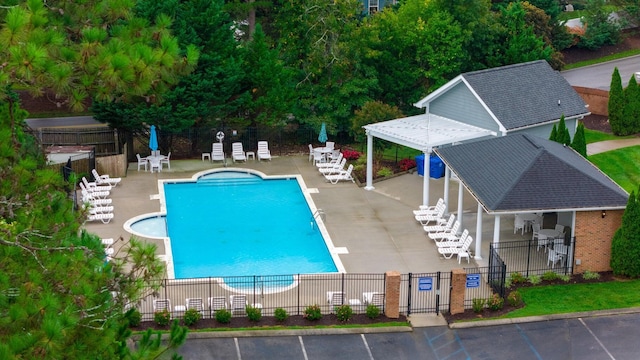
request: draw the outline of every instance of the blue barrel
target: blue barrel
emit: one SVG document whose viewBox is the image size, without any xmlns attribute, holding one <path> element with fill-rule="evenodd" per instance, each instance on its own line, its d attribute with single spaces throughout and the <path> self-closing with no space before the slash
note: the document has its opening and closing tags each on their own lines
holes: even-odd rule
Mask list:
<svg viewBox="0 0 640 360">
<path fill-rule="evenodd" d="M 432 154 L 430 158 L 430 177 L 433 178 L 437 179 L 443 177 L 445 172 L 445 168 L 443 163 L 441 159 L 437 156 Z"/>
<path fill-rule="evenodd" d="M 417 169 L 417 171 L 419 176 L 424 176 L 424 161 L 425 155 L 423 154 L 421 154 L 415 157 L 415 158 Z"/>
</svg>

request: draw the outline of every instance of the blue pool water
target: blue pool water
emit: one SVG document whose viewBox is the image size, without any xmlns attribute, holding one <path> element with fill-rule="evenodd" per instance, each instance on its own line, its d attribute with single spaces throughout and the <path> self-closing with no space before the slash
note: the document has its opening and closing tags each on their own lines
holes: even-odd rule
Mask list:
<svg viewBox="0 0 640 360">
<path fill-rule="evenodd" d="M 296 179 L 263 179 L 254 175 L 236 172 L 219 172 L 202 177 L 196 182 L 164 183 L 164 191 L 167 211 L 166 226 L 171 242 L 175 278 L 184 278 L 253 275 L 280 275 L 287 274 L 337 272 L 336 267 Z"/>
</svg>

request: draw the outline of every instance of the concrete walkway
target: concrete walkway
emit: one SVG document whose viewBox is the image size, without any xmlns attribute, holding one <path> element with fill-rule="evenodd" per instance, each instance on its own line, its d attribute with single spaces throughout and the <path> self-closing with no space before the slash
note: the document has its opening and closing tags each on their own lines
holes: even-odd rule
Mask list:
<svg viewBox="0 0 640 360">
<path fill-rule="evenodd" d="M 635 137 L 635 138 L 615 140 L 611 140 L 592 143 L 587 145 L 587 155 L 591 155 L 614 150 L 621 148 L 640 145 L 640 137 Z"/>
</svg>

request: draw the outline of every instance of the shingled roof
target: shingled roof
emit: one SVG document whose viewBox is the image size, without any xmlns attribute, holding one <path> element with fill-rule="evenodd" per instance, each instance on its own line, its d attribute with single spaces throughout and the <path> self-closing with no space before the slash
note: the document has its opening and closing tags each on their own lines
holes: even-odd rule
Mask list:
<svg viewBox="0 0 640 360">
<path fill-rule="evenodd" d="M 572 149 L 561 144 L 528 134 L 513 134 L 434 150 L 460 179 L 488 213 L 506 213 L 542 210 L 546 211 L 569 210 L 619 209 L 626 207 L 629 194 L 598 169 Z"/>
<path fill-rule="evenodd" d="M 567 118 L 589 115 L 588 111 L 583 100 L 565 79 L 544 60 L 536 61 L 465 73 L 461 75 L 472 89 L 506 129 L 510 130 L 556 120 L 563 115 Z"/>
</svg>

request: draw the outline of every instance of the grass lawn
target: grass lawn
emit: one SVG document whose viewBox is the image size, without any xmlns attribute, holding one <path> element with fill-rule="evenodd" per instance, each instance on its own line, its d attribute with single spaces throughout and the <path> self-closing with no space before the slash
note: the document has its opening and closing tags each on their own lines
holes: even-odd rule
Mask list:
<svg viewBox="0 0 640 360">
<path fill-rule="evenodd" d="M 519 290 L 527 306 L 511 312 L 503 317 L 510 318 L 586 311 L 636 307 L 640 306 L 640 280 L 633 280 L 629 281 L 619 281 L 585 284 L 557 285 L 523 288 Z"/>
<path fill-rule="evenodd" d="M 585 135 L 586 143 L 588 144 L 596 142 L 611 140 L 625 139 L 634 137 L 634 135 L 624 136 L 618 136 L 611 134 L 594 130 L 586 129 L 585 127 Z"/>
<path fill-rule="evenodd" d="M 597 167 L 611 178 L 618 184 L 628 192 L 637 191 L 640 183 L 640 146 L 633 146 L 619 149 L 589 156 L 589 160 Z"/>
</svg>

